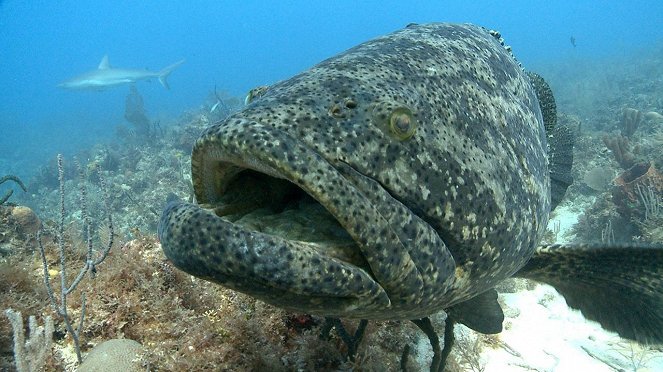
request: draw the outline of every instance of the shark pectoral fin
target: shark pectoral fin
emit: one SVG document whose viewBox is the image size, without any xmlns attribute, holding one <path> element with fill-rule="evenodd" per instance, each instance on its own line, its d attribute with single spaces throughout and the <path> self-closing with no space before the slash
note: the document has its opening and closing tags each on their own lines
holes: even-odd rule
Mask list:
<svg viewBox="0 0 663 372">
<path fill-rule="evenodd" d="M 165 87 L 166 89 L 170 89 L 168 84 L 167 79 L 170 73 L 185 62 L 185 60 L 181 60 L 173 64 L 162 69 L 158 74 L 158 78 L 161 85 Z"/>
<path fill-rule="evenodd" d="M 663 247 L 626 245 L 618 246 L 570 246 L 552 245 L 537 248 L 534 256 L 516 275 L 550 284 L 564 297 L 571 308 L 579 309 L 586 318 L 600 323 L 603 328 L 617 333 L 622 337 L 645 343 L 663 343 Z"/>
<path fill-rule="evenodd" d="M 496 334 L 501 332 L 504 316 L 501 308 L 497 300 L 498 296 L 494 288 L 483 293 L 464 302 L 458 304 L 446 310 L 447 314 L 456 322 L 461 323 L 473 330 L 485 334 Z"/>
</svg>

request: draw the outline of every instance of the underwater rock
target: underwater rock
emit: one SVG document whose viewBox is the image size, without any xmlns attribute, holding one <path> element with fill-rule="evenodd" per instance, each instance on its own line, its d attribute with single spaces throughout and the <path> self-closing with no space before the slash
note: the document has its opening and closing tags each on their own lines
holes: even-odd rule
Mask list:
<svg viewBox="0 0 663 372">
<path fill-rule="evenodd" d="M 146 370 L 141 365 L 139 357 L 143 350 L 142 345 L 134 340 L 126 339 L 113 339 L 101 343 L 94 347 L 89 353 L 79 368 L 77 372 L 109 372 L 113 371 L 134 372 Z"/>
<path fill-rule="evenodd" d="M 654 193 L 658 195 L 663 193 L 663 175 L 650 163 L 638 163 L 620 174 L 614 181 L 615 186 L 612 192 L 613 202 L 617 205 L 618 211 L 622 216 L 626 217 L 634 215 L 644 216 L 645 208 L 642 204 L 639 194 L 638 188 L 645 189 L 650 187 L 654 189 Z"/>
<path fill-rule="evenodd" d="M 9 217 L 10 223 L 15 225 L 19 233 L 26 234 L 36 234 L 42 224 L 40 220 L 33 210 L 28 207 L 24 206 L 16 206 L 12 208 L 11 213 Z"/>
<path fill-rule="evenodd" d="M 648 120 L 659 121 L 663 121 L 663 115 L 659 113 L 654 111 L 649 111 L 651 112 L 647 112 L 644 116 L 644 118 Z"/>
<path fill-rule="evenodd" d="M 609 186 L 611 182 L 614 177 L 614 173 L 610 167 L 604 166 L 598 166 L 600 167 L 593 168 L 589 170 L 584 174 L 583 181 L 588 187 L 596 191 L 602 192 L 606 190 Z"/>
</svg>

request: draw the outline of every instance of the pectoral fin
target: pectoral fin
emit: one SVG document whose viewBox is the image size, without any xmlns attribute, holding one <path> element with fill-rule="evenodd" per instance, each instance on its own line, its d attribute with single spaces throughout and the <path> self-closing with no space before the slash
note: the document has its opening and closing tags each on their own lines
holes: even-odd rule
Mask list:
<svg viewBox="0 0 663 372">
<path fill-rule="evenodd" d="M 516 276 L 532 279 L 552 285 L 566 300 L 568 306 L 580 310 L 586 318 L 600 323 L 603 328 L 616 332 L 622 337 L 645 343 L 663 343 L 663 247 L 639 246 L 572 246 L 552 245 L 538 248 L 529 263 L 519 271 Z"/>
<path fill-rule="evenodd" d="M 494 288 L 467 301 L 457 304 L 446 311 L 449 316 L 456 322 L 461 323 L 473 330 L 485 334 L 494 334 L 502 332 L 502 325 L 504 318 L 502 310 L 497 300 L 498 296 Z"/>
</svg>

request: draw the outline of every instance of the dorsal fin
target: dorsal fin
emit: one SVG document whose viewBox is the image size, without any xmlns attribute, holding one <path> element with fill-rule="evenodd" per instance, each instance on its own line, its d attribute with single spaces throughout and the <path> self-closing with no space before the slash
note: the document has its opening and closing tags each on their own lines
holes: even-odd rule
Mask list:
<svg viewBox="0 0 663 372">
<path fill-rule="evenodd" d="M 564 125 L 558 125 L 552 129 L 548 135 L 548 149 L 549 169 L 551 181 L 551 210 L 554 210 L 563 198 L 567 189 L 573 182 L 572 174 L 574 138 L 571 129 Z"/>
<path fill-rule="evenodd" d="M 104 69 L 108 69 L 110 68 L 109 59 L 107 55 L 105 55 L 102 59 L 98 67 L 98 69 L 102 70 Z"/>
<path fill-rule="evenodd" d="M 535 91 L 539 101 L 539 105 L 542 115 L 546 132 L 549 136 L 552 130 L 556 125 L 557 121 L 556 104 L 552 90 L 546 81 L 539 74 L 532 72 L 526 72 L 531 84 Z"/>
<path fill-rule="evenodd" d="M 571 129 L 565 126 L 557 124 L 556 104 L 552 90 L 544 79 L 538 74 L 531 72 L 527 72 L 528 76 L 537 96 L 545 127 L 548 144 L 548 152 L 549 168 L 551 180 L 551 211 L 561 202 L 567 189 L 573 182 L 571 171 L 573 160 L 574 137 Z"/>
</svg>

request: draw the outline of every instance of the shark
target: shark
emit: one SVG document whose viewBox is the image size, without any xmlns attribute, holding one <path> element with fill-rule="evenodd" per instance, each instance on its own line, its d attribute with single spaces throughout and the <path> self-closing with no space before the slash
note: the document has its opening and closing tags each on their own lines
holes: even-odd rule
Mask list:
<svg viewBox="0 0 663 372">
<path fill-rule="evenodd" d="M 157 72 L 147 70 L 115 68 L 111 67 L 108 56 L 106 54 L 102 59 L 97 69 L 89 71 L 65 81 L 59 84 L 58 87 L 74 90 L 103 90 L 110 87 L 130 83 L 135 83 L 136 81 L 157 78 L 166 89 L 170 89 L 167 79 L 171 72 L 184 63 L 184 59 L 179 61 L 164 68 Z"/>
</svg>

